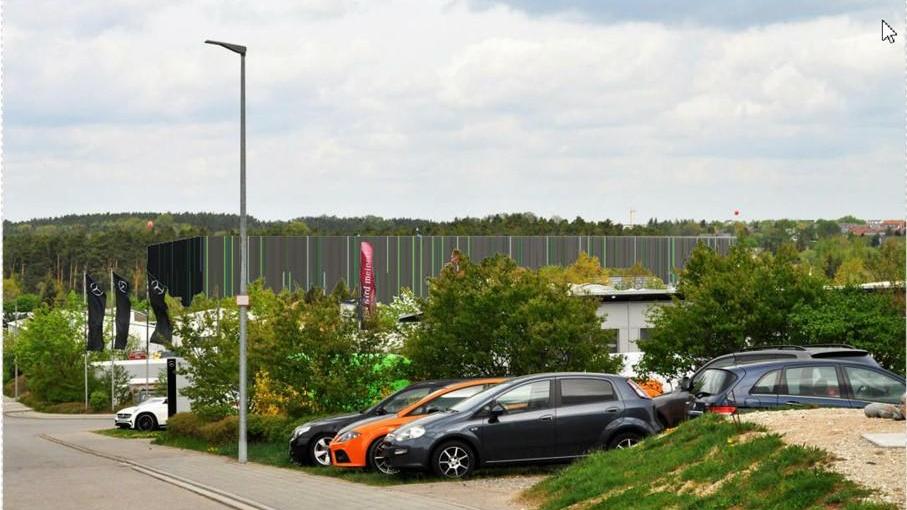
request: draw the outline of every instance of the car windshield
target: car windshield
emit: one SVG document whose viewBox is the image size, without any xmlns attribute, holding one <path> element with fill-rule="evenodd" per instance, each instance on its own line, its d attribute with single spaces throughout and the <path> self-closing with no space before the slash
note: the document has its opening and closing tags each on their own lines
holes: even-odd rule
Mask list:
<svg viewBox="0 0 907 510">
<path fill-rule="evenodd" d="M 426 386 L 417 388 L 405 389 L 393 396 L 387 399 L 381 406 L 385 413 L 391 414 L 395 413 L 408 406 L 416 402 L 431 393 L 433 388 Z"/>
<path fill-rule="evenodd" d="M 707 369 L 695 377 L 692 382 L 692 393 L 695 395 L 701 395 L 705 396 L 718 394 L 727 389 L 736 377 L 730 372 L 719 369 Z"/>
<path fill-rule="evenodd" d="M 459 412 L 471 409 L 486 399 L 490 391 L 494 389 L 502 389 L 512 386 L 512 381 L 495 386 L 493 386 L 470 397 L 450 407 L 449 411 Z"/>
</svg>

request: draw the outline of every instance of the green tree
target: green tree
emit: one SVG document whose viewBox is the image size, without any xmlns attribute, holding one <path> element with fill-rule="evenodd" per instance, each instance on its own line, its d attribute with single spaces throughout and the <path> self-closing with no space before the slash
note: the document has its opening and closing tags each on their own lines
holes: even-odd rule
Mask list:
<svg viewBox="0 0 907 510">
<path fill-rule="evenodd" d="M 81 304 L 76 297 L 71 295 L 64 307 L 54 309 L 44 305 L 36 309 L 32 318 L 21 331 L 13 348 L 18 359 L 20 371 L 27 376 L 30 390 L 34 399 L 47 403 L 57 403 L 83 400 L 84 389 L 83 356 L 85 351 L 84 336 L 84 319 L 80 309 Z"/>
<path fill-rule="evenodd" d="M 872 274 L 872 278 L 876 281 L 905 282 L 905 247 L 905 241 L 903 237 L 892 237 L 885 240 L 879 250 L 879 256 L 875 259 L 870 268 Z"/>
<path fill-rule="evenodd" d="M 675 297 L 671 306 L 653 307 L 650 319 L 653 325 L 649 339 L 638 341 L 644 354 L 637 368 L 641 371 L 673 377 L 691 370 L 713 357 L 750 346 L 790 343 L 794 330 L 789 316 L 795 307 L 814 302 L 823 290 L 823 279 L 812 276 L 797 261 L 797 255 L 792 246 L 786 244 L 779 247 L 777 254 L 763 252 L 758 254 L 742 245 L 735 246 L 727 256 L 720 256 L 701 243 L 694 251 L 681 274 L 678 290 L 684 299 Z"/>
<path fill-rule="evenodd" d="M 417 332 L 406 344 L 404 351 L 412 361 L 415 373 L 421 377 L 470 377 L 528 373 L 552 370 L 581 370 L 615 372 L 621 368 L 622 359 L 609 354 L 610 335 L 601 329 L 601 318 L 596 315 L 597 302 L 572 296 L 565 284 L 550 281 L 534 271 L 518 267 L 512 259 L 499 254 L 474 265 L 466 256 L 461 255 L 459 264 L 446 266 L 438 277 L 430 280 L 428 297 L 425 302 L 423 319 Z"/>
<path fill-rule="evenodd" d="M 791 311 L 791 322 L 794 327 L 793 342 L 798 344 L 823 343 L 843 343 L 867 350 L 884 367 L 903 375 L 905 371 L 905 321 L 903 307 L 899 307 L 891 292 L 865 292 L 857 287 L 825 291 L 815 303 L 802 303 Z"/>
<path fill-rule="evenodd" d="M 868 282 L 872 280 L 872 275 L 866 268 L 862 259 L 855 257 L 849 257 L 843 261 L 835 273 L 834 283 L 838 285 L 856 285 Z"/>
</svg>

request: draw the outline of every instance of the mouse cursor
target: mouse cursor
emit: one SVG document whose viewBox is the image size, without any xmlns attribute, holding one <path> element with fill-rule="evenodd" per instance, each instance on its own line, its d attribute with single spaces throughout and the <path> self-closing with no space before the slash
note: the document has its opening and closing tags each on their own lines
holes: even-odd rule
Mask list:
<svg viewBox="0 0 907 510">
<path fill-rule="evenodd" d="M 895 37 L 897 34 L 894 30 L 885 20 L 881 20 L 881 25 L 882 37 L 881 37 L 883 41 L 887 41 L 892 44 L 895 42 Z"/>
</svg>

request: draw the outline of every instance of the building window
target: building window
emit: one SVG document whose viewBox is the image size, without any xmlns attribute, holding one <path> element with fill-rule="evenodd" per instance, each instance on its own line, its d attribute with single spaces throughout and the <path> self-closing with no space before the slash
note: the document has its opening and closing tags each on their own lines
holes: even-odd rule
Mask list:
<svg viewBox="0 0 907 510">
<path fill-rule="evenodd" d="M 652 328 L 640 328 L 639 331 L 639 340 L 648 340 L 650 337 L 650 332 Z"/>
<path fill-rule="evenodd" d="M 605 341 L 611 353 L 615 353 L 619 352 L 618 343 L 619 345 L 619 329 L 610 329 L 604 329 L 606 334 Z"/>
</svg>

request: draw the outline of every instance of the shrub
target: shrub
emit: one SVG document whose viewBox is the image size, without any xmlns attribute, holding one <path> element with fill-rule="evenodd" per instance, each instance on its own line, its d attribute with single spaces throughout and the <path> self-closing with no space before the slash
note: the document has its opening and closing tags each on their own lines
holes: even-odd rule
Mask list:
<svg viewBox="0 0 907 510">
<path fill-rule="evenodd" d="M 100 389 L 90 392 L 89 403 L 92 408 L 97 411 L 105 409 L 109 409 L 110 405 L 110 400 L 108 392 Z"/>
<path fill-rule="evenodd" d="M 44 408 L 42 412 L 62 414 L 79 414 L 85 412 L 85 403 L 84 402 L 68 402 L 50 405 Z"/>
<path fill-rule="evenodd" d="M 182 412 L 169 417 L 167 424 L 167 433 L 172 435 L 202 439 L 200 429 L 206 422 L 196 414 L 187 412 Z"/>
<path fill-rule="evenodd" d="M 236 442 L 238 439 L 238 416 L 227 416 L 216 421 L 206 423 L 198 429 L 202 439 L 212 445 L 220 445 L 231 442 Z"/>
<path fill-rule="evenodd" d="M 251 414 L 248 418 L 247 436 L 249 441 L 262 442 L 279 442 L 286 441 L 295 426 L 299 423 L 299 419 L 293 419 L 281 416 L 266 416 Z"/>
<path fill-rule="evenodd" d="M 621 370 L 622 358 L 609 354 L 613 335 L 601 328 L 602 318 L 596 315 L 596 301 L 572 296 L 567 285 L 553 281 L 538 272 L 517 266 L 516 262 L 502 254 L 472 264 L 465 255 L 458 255 L 458 264 L 445 266 L 438 277 L 431 279 L 422 321 L 416 334 L 407 341 L 405 352 L 412 362 L 416 375 L 427 378 L 489 376 L 566 370 L 614 372 Z"/>
</svg>

